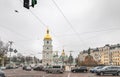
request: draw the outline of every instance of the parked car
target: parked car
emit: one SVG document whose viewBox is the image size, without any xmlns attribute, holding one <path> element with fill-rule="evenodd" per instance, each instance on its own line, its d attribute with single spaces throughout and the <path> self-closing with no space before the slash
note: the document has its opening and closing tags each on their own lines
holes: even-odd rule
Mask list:
<svg viewBox="0 0 120 77">
<path fill-rule="evenodd" d="M 22 69 L 27 71 L 31 71 L 32 69 L 29 65 L 25 65 L 25 67 L 24 65 Z"/>
<path fill-rule="evenodd" d="M 1 69 L 0 72 L 0 77 L 6 77 L 5 74 Z"/>
<path fill-rule="evenodd" d="M 22 69 L 25 70 L 27 66 L 23 66 Z"/>
<path fill-rule="evenodd" d="M 86 66 L 80 66 L 82 67 L 77 67 L 71 68 L 71 72 L 87 72 L 88 70 Z"/>
<path fill-rule="evenodd" d="M 43 71 L 46 71 L 47 67 L 45 66 L 43 66 Z"/>
<path fill-rule="evenodd" d="M 14 67 L 9 65 L 5 67 L 7 68 L 5 69 L 13 69 Z"/>
<path fill-rule="evenodd" d="M 34 69 L 32 70 L 41 71 L 43 70 L 43 66 L 36 66 L 32 68 Z"/>
<path fill-rule="evenodd" d="M 101 69 L 98 69 L 96 72 L 97 75 L 101 75 L 108 74 L 116 75 L 120 76 L 120 66 L 106 66 Z"/>
<path fill-rule="evenodd" d="M 3 66 L 1 67 L 0 68 L 1 70 L 5 70 L 7 68 Z"/>
<path fill-rule="evenodd" d="M 55 65 L 57 66 L 50 66 L 45 69 L 46 73 L 63 73 L 64 71 L 64 70 L 63 66 Z"/>
<path fill-rule="evenodd" d="M 105 66 L 96 66 L 98 67 L 91 68 L 89 71 L 92 73 L 94 73 L 99 69 L 103 68 Z"/>
<path fill-rule="evenodd" d="M 31 71 L 33 69 L 29 66 L 26 66 L 25 70 L 27 71 Z"/>
<path fill-rule="evenodd" d="M 46 72 L 48 68 L 52 68 L 52 66 L 44 66 L 43 68 L 43 72 L 44 70 Z"/>
<path fill-rule="evenodd" d="M 19 68 L 19 66 L 15 66 L 15 68 Z"/>
</svg>

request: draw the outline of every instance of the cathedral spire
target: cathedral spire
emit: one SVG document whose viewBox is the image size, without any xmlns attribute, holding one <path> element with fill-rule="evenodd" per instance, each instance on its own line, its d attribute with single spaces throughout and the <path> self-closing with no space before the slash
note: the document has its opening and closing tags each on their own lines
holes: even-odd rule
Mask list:
<svg viewBox="0 0 120 77">
<path fill-rule="evenodd" d="M 65 53 L 63 48 L 62 55 L 63 56 L 65 56 Z"/>
<path fill-rule="evenodd" d="M 49 34 L 49 29 L 47 29 L 47 34 Z"/>
<path fill-rule="evenodd" d="M 47 29 L 46 34 L 44 38 L 44 40 L 52 40 L 52 38 L 49 33 L 49 29 Z"/>
</svg>

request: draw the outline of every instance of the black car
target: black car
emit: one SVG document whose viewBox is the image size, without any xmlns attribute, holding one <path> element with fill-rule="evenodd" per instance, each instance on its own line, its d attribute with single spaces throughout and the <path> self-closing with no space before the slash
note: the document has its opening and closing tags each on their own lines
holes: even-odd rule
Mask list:
<svg viewBox="0 0 120 77">
<path fill-rule="evenodd" d="M 116 75 L 120 76 L 120 66 L 107 66 L 103 67 L 103 68 L 96 71 L 96 74 L 99 75 L 109 74 Z"/>
<path fill-rule="evenodd" d="M 76 67 L 71 69 L 71 72 L 87 72 L 87 70 L 88 72 L 87 67 L 83 66 L 79 67 Z"/>
<path fill-rule="evenodd" d="M 35 66 L 33 69 L 33 70 L 38 71 L 42 71 L 43 70 L 43 66 Z"/>
<path fill-rule="evenodd" d="M 23 66 L 22 69 L 25 70 L 27 66 Z"/>
<path fill-rule="evenodd" d="M 8 65 L 10 66 L 6 66 L 6 69 L 13 69 L 15 67 Z"/>
<path fill-rule="evenodd" d="M 5 74 L 1 69 L 0 72 L 0 77 L 6 77 Z"/>
</svg>

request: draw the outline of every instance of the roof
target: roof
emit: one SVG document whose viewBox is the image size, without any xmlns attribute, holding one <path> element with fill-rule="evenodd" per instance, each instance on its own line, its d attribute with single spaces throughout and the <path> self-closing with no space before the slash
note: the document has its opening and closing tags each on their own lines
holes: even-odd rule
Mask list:
<svg viewBox="0 0 120 77">
<path fill-rule="evenodd" d="M 47 29 L 46 36 L 45 34 L 44 40 L 52 40 L 52 38 L 49 33 L 49 29 Z"/>
</svg>

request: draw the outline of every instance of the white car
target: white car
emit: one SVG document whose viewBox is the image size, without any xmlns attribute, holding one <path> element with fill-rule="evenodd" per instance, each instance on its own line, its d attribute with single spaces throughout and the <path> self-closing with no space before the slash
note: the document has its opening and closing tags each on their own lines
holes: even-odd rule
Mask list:
<svg viewBox="0 0 120 77">
<path fill-rule="evenodd" d="M 0 68 L 1 70 L 5 70 L 7 68 L 3 66 L 1 67 Z"/>
<path fill-rule="evenodd" d="M 25 70 L 27 71 L 31 71 L 33 69 L 29 66 L 28 67 L 27 65 Z"/>
</svg>

